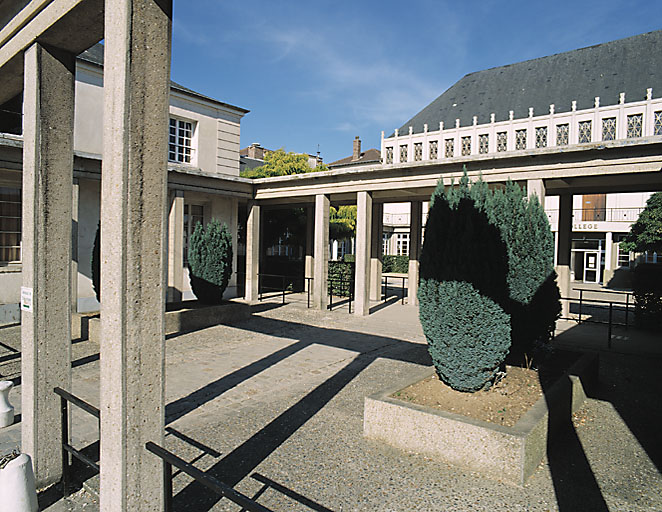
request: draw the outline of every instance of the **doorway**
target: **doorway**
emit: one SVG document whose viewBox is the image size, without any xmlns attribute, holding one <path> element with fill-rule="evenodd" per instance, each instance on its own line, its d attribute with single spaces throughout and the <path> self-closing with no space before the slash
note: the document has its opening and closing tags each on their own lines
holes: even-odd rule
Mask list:
<svg viewBox="0 0 662 512">
<path fill-rule="evenodd" d="M 586 283 L 599 283 L 600 271 L 599 273 L 600 267 L 599 268 L 600 260 L 600 252 L 596 251 L 585 251 L 584 254 L 583 277 L 583 281 Z"/>
</svg>

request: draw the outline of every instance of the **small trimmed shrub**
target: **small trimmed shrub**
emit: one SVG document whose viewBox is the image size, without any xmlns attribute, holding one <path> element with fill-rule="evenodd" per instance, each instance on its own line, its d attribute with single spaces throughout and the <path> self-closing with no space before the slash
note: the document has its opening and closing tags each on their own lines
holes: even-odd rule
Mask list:
<svg viewBox="0 0 662 512">
<path fill-rule="evenodd" d="M 91 273 L 93 288 L 98 302 L 101 303 L 101 294 L 100 277 L 101 273 L 100 266 L 100 221 L 97 227 L 93 246 L 91 262 Z"/>
<path fill-rule="evenodd" d="M 231 233 L 225 224 L 221 225 L 218 220 L 213 219 L 204 227 L 201 223 L 197 224 L 189 240 L 188 255 L 188 261 L 190 280 L 193 292 L 200 302 L 208 304 L 220 304 L 231 275 L 233 254 Z"/>
<path fill-rule="evenodd" d="M 662 331 L 662 265 L 658 264 L 638 264 L 633 271 L 633 289 L 635 301 L 635 322 L 638 327 L 658 331 Z"/>
<path fill-rule="evenodd" d="M 385 273 L 408 273 L 409 269 L 409 255 L 383 255 L 383 262 L 382 271 Z"/>
</svg>

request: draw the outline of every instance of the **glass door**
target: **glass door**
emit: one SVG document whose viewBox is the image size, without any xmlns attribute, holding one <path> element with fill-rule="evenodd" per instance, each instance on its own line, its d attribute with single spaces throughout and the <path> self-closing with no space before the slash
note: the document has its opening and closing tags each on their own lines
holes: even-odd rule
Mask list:
<svg viewBox="0 0 662 512">
<path fill-rule="evenodd" d="M 585 251 L 584 256 L 584 282 L 591 283 L 599 283 L 600 271 L 600 252 Z"/>
</svg>

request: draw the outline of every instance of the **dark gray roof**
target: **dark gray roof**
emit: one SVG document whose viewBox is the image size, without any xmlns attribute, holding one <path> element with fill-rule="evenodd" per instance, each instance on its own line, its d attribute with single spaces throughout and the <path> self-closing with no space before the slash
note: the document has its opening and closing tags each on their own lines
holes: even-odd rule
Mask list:
<svg viewBox="0 0 662 512">
<path fill-rule="evenodd" d="M 249 112 L 249 110 L 226 103 L 204 95 L 183 86 L 171 80 L 171 88 L 173 89 L 191 96 L 197 97 L 220 106 L 227 107 L 239 111 L 244 114 Z M 79 55 L 78 59 L 103 67 L 104 57 L 104 44 L 98 43 Z"/>
<path fill-rule="evenodd" d="M 548 114 L 550 104 L 554 104 L 556 113 L 571 111 L 572 100 L 577 100 L 577 110 L 594 107 L 594 97 L 599 96 L 601 105 L 617 104 L 621 92 L 625 93 L 626 103 L 646 99 L 646 88 L 652 88 L 654 97 L 662 97 L 662 31 L 656 31 L 627 38 L 567 52 L 476 72 L 466 75 L 401 127 L 400 134 L 407 134 L 410 125 L 415 133 L 423 131 L 423 126 L 426 122 L 430 131 L 437 130 L 442 120 L 446 128 L 453 127 L 459 117 L 462 127 L 472 124 L 473 116 L 478 116 L 478 124 L 490 122 L 490 113 L 496 113 L 496 121 L 508 120 L 510 110 L 514 111 L 514 118 L 528 117 L 528 108 L 534 107 L 534 115 Z"/>
<path fill-rule="evenodd" d="M 328 164 L 329 169 L 345 166 L 352 165 L 364 165 L 370 163 L 377 163 L 381 162 L 381 152 L 377 149 L 372 148 L 361 153 L 359 159 L 354 160 L 352 155 Z"/>
</svg>

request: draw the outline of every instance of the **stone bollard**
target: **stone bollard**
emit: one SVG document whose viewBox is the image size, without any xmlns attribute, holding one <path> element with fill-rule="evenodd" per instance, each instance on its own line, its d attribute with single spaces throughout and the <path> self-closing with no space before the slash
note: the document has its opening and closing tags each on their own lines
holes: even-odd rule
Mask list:
<svg viewBox="0 0 662 512">
<path fill-rule="evenodd" d="M 12 425 L 14 422 L 14 407 L 9 402 L 8 397 L 9 393 L 13 386 L 13 382 L 9 381 L 0 381 L 0 428 L 6 427 Z"/>
<path fill-rule="evenodd" d="M 0 458 L 0 501 L 3 510 L 15 512 L 38 512 L 38 501 L 36 491 L 35 479 L 33 471 L 31 458 L 26 454 L 19 454 L 15 453 L 9 456 Z"/>
</svg>

